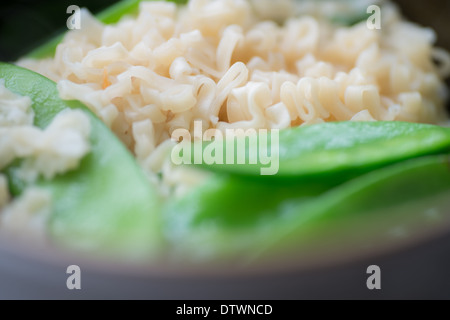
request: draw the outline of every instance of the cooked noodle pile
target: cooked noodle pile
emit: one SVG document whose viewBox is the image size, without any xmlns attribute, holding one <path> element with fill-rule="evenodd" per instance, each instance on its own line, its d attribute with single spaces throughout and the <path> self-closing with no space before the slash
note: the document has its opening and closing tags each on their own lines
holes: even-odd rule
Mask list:
<svg viewBox="0 0 450 320">
<path fill-rule="evenodd" d="M 192 129 L 195 120 L 203 120 L 203 129 L 216 128 L 223 130 L 229 128 L 282 128 L 332 121 L 352 120 L 356 121 L 395 120 L 416 122 L 439 123 L 445 120 L 444 103 L 447 93 L 442 79 L 450 73 L 450 60 L 448 54 L 434 48 L 435 34 L 432 30 L 404 21 L 394 7 L 388 3 L 382 9 L 382 30 L 369 30 L 365 21 L 350 27 L 338 27 L 317 16 L 298 14 L 287 16 L 281 25 L 269 19 L 270 10 L 263 10 L 268 1 L 220 0 L 191 0 L 187 6 L 181 8 L 169 2 L 142 2 L 138 17 L 127 17 L 115 25 L 104 25 L 84 10 L 81 30 L 70 31 L 58 47 L 54 58 L 43 60 L 22 60 L 18 64 L 37 71 L 56 81 L 62 99 L 79 99 L 96 113 L 136 155 L 145 168 L 152 172 L 160 170 L 154 157 L 158 150 L 167 150 L 172 131 L 179 128 Z M 295 8 L 295 1 L 282 1 L 284 8 Z M 299 10 L 285 10 L 281 15 L 291 12 Z M 439 69 L 432 59 L 439 60 Z M 278 20 L 281 12 L 274 10 Z"/>
</svg>

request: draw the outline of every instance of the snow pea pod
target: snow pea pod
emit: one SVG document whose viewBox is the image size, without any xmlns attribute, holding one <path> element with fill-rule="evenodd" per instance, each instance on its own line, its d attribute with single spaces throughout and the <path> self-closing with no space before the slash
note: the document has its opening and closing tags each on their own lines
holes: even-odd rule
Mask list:
<svg viewBox="0 0 450 320">
<path fill-rule="evenodd" d="M 279 131 L 279 139 L 273 139 L 269 133 L 267 144 L 258 142 L 246 144 L 245 165 L 238 164 L 238 151 L 234 155 L 234 161 L 223 160 L 223 164 L 202 165 L 203 168 L 217 172 L 251 176 L 260 176 L 262 166 L 260 161 L 255 165 L 250 164 L 250 156 L 256 154 L 270 154 L 272 149 L 278 151 L 279 169 L 274 178 L 291 179 L 297 179 L 311 177 L 328 179 L 332 176 L 344 181 L 383 166 L 408 159 L 430 154 L 446 153 L 450 148 L 450 129 L 434 125 L 400 122 L 381 122 L 342 122 L 326 123 L 287 129 Z M 226 157 L 226 149 L 223 150 L 224 157 Z M 209 146 L 205 143 L 204 150 Z"/>
<path fill-rule="evenodd" d="M 263 183 L 249 183 L 247 178 L 240 176 L 222 176 L 220 180 L 214 180 L 178 201 L 178 205 L 173 205 L 165 217 L 168 221 L 166 233 L 171 242 L 177 243 L 177 255 L 187 251 L 193 260 L 225 258 L 240 256 L 253 261 L 275 254 L 287 251 L 301 253 L 309 252 L 317 247 L 312 244 L 320 243 L 329 250 L 347 239 L 347 247 L 367 247 L 371 240 L 376 239 L 394 243 L 399 239 L 389 238 L 390 232 L 400 225 L 408 233 L 414 235 L 442 224 L 444 218 L 428 225 L 426 213 L 439 208 L 446 211 L 450 203 L 450 172 L 448 155 L 434 155 L 409 160 L 381 168 L 326 190 L 317 185 L 308 190 L 307 185 L 300 186 L 288 185 L 283 189 Z M 180 214 L 179 208 L 194 208 Z M 450 220 L 448 213 L 445 219 Z"/>
<path fill-rule="evenodd" d="M 143 0 L 122 0 L 107 8 L 98 14 L 97 17 L 100 21 L 106 24 L 111 24 L 116 23 L 124 16 L 129 14 L 133 14 L 137 13 L 139 5 Z M 39 59 L 43 58 L 50 57 L 54 54 L 57 46 L 62 40 L 65 34 L 61 34 L 48 41 L 44 44 L 35 49 L 26 55 L 26 57 Z M 186 3 L 188 0 L 165 0 L 181 4 Z M 155 1 L 153 0 L 146 0 L 149 1 Z"/>
<path fill-rule="evenodd" d="M 10 64 L 0 63 L 0 78 L 5 80 L 5 87 L 21 96 L 30 96 L 35 114 L 35 125 L 44 129 L 56 114 L 67 108 L 75 108 L 83 110 L 89 117 L 91 122 L 91 152 L 82 160 L 79 169 L 60 175 L 49 181 L 43 179 L 37 182 L 39 186 L 50 191 L 52 195 L 53 205 L 48 228 L 55 243 L 76 249 L 100 252 L 107 255 L 114 252 L 131 257 L 146 257 L 157 252 L 161 242 L 159 215 L 159 200 L 155 189 L 151 186 L 131 155 L 123 145 L 103 123 L 84 106 L 76 101 L 64 101 L 59 98 L 55 83 L 36 73 Z M 16 183 L 21 180 L 15 175 L 14 167 L 6 171 L 11 183 Z M 20 191 L 22 185 L 15 188 Z"/>
<path fill-rule="evenodd" d="M 189 228 L 201 225 L 205 220 L 223 228 L 247 228 L 277 217 L 289 206 L 309 200 L 315 197 L 329 189 L 329 185 L 313 182 L 307 183 L 289 183 L 277 186 L 255 179 L 243 179 L 239 177 L 216 174 L 203 185 L 195 189 L 185 197 L 169 203 L 166 217 L 168 221 L 166 225 L 167 230 L 179 230 L 184 227 Z"/>
<path fill-rule="evenodd" d="M 282 249 L 288 250 L 298 250 L 303 246 L 309 246 L 311 241 L 320 237 L 323 246 L 328 247 L 334 242 L 341 240 L 346 237 L 351 246 L 368 249 L 367 240 L 392 243 L 399 238 L 410 240 L 416 235 L 424 232 L 448 226 L 450 221 L 450 154 L 423 157 L 413 159 L 374 171 L 350 181 L 324 194 L 314 202 L 310 202 L 307 206 L 295 208 L 291 213 L 293 218 L 286 224 L 273 232 L 269 241 L 259 247 L 259 253 L 267 251 L 278 252 Z M 359 239 L 366 239 L 365 243 L 359 243 Z"/>
</svg>

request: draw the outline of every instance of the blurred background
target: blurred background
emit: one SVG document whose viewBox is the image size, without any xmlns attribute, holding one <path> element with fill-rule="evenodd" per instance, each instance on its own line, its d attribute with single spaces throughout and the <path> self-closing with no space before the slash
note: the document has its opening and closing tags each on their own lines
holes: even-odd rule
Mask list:
<svg viewBox="0 0 450 320">
<path fill-rule="evenodd" d="M 67 7 L 73 4 L 83 7 L 87 7 L 91 12 L 96 13 L 114 3 L 119 1 L 115 0 L 48 0 L 42 1 L 22 0 L 16 1 L 8 1 L 0 4 L 0 61 L 13 61 L 54 36 L 66 30 L 66 21 L 69 16 L 66 12 Z"/>
</svg>

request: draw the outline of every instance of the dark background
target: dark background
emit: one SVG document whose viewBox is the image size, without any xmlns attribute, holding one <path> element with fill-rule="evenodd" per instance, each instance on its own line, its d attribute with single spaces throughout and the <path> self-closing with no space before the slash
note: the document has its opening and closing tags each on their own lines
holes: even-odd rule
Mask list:
<svg viewBox="0 0 450 320">
<path fill-rule="evenodd" d="M 36 260 L 16 252 L 11 253 L 4 249 L 0 250 L 0 299 L 21 299 L 25 298 L 38 299 L 117 298 L 178 299 L 296 299 L 300 298 L 377 299 L 421 299 L 425 298 L 450 299 L 450 233 L 400 252 L 369 258 L 356 262 L 312 270 L 279 274 L 271 277 L 263 276 L 218 278 L 192 277 L 162 277 L 158 275 L 141 276 L 129 274 L 113 274 L 91 271 L 81 265 L 83 272 L 82 292 L 69 291 L 64 287 L 66 276 L 64 262 L 60 265 L 50 261 Z M 0 4 L 0 61 L 12 61 L 64 30 L 68 16 L 65 9 L 72 4 L 88 7 L 91 12 L 95 13 L 117 1 L 97 0 L 92 1 L 80 0 L 75 1 L 51 0 L 38 2 L 30 0 L 22 0 Z M 429 0 L 425 1 L 399 0 L 407 17 L 437 30 L 439 35 L 439 45 L 450 49 L 450 0 Z M 369 291 L 365 286 L 367 265 L 378 264 L 383 271 L 381 291 Z"/>
<path fill-rule="evenodd" d="M 66 30 L 66 21 L 69 16 L 66 12 L 66 8 L 70 5 L 75 4 L 81 7 L 87 7 L 91 12 L 96 13 L 119 0 L 49 0 L 45 1 L 23 0 L 17 1 L 10 1 L 0 4 L 0 61 L 13 61 L 53 36 Z M 406 16 L 415 21 L 438 30 L 439 36 L 439 45 L 443 46 L 450 50 L 450 0 L 397 0 Z"/>
</svg>

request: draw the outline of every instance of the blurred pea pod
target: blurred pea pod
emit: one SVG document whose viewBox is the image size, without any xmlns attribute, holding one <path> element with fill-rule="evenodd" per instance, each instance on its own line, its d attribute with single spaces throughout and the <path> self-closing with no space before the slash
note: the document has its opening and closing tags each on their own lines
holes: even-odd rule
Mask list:
<svg viewBox="0 0 450 320">
<path fill-rule="evenodd" d="M 436 174 L 424 179 L 418 175 L 419 171 L 408 170 L 409 161 L 429 155 L 449 153 L 450 147 L 450 130 L 439 126 L 401 122 L 337 122 L 280 130 L 278 141 L 269 135 L 267 145 L 250 138 L 236 138 L 234 146 L 238 146 L 237 139 L 246 139 L 245 165 L 238 164 L 238 153 L 235 149 L 232 164 L 201 165 L 200 167 L 217 173 L 209 182 L 166 208 L 166 234 L 175 243 L 192 244 L 191 250 L 181 249 L 181 251 L 197 251 L 200 256 L 221 255 L 255 252 L 269 242 L 292 243 L 299 247 L 309 240 L 299 244 L 297 240 L 308 235 L 312 238 L 319 234 L 319 230 L 333 220 L 336 226 L 349 216 L 359 212 L 362 217 L 375 204 L 382 204 L 382 210 L 396 211 L 392 208 L 416 199 L 422 200 L 433 193 L 433 187 L 427 184 L 436 180 L 444 191 L 448 186 L 447 173 L 443 160 L 431 167 Z M 249 165 L 251 155 L 260 154 L 268 154 L 276 150 L 279 157 L 279 171 L 275 176 L 261 177 L 261 164 Z M 392 191 L 392 198 L 380 194 L 380 190 L 374 190 L 377 181 L 370 178 L 370 174 L 380 177 L 384 174 L 390 178 L 383 182 L 387 188 L 396 183 L 403 184 L 396 192 Z M 311 215 L 310 222 L 299 227 L 293 234 L 291 241 L 275 240 L 279 237 L 288 239 L 289 229 Z M 365 224 L 352 230 L 347 227 L 348 234 L 356 235 L 358 228 L 368 234 L 377 228 Z M 365 198 L 353 195 L 347 184 L 356 184 L 356 189 L 366 190 Z M 336 205 L 329 194 L 337 193 L 342 202 Z M 416 179 L 424 183 L 425 189 L 413 183 Z M 347 202 L 354 210 L 344 210 L 343 206 Z M 228 144 L 219 141 L 219 146 L 226 148 Z M 402 215 L 406 222 L 412 220 L 406 215 Z M 399 202 L 388 203 L 391 198 Z M 424 164 L 418 162 L 419 169 Z M 205 144 L 203 151 L 210 145 Z M 221 153 L 226 157 L 226 150 Z M 408 188 L 415 188 L 409 193 Z M 315 227 L 308 229 L 308 224 Z"/>
<path fill-rule="evenodd" d="M 107 254 L 113 252 L 132 257 L 147 257 L 155 253 L 161 244 L 159 216 L 159 201 L 156 191 L 149 183 L 130 153 L 106 126 L 82 104 L 76 101 L 64 101 L 59 98 L 55 82 L 31 71 L 12 65 L 0 63 L 0 78 L 4 79 L 6 87 L 17 94 L 30 97 L 35 115 L 35 125 L 44 129 L 57 113 L 67 108 L 81 109 L 89 116 L 91 123 L 91 151 L 82 161 L 78 169 L 56 177 L 49 181 L 42 179 L 38 182 L 39 186 L 50 191 L 52 195 L 53 206 L 49 224 L 50 233 L 56 244 L 78 249 Z M 5 171 L 11 183 L 11 188 L 17 195 L 25 185 L 17 176 L 13 166 Z"/>
<path fill-rule="evenodd" d="M 325 193 L 315 201 L 304 207 L 295 208 L 290 214 L 289 223 L 272 233 L 271 240 L 266 242 L 267 247 L 259 246 L 259 252 L 270 251 L 278 251 L 283 248 L 288 249 L 299 248 L 298 244 L 313 238 L 322 237 L 322 243 L 328 246 L 344 237 L 348 237 L 354 247 L 360 245 L 360 249 L 376 246 L 376 242 L 368 245 L 367 238 L 378 242 L 387 241 L 395 244 L 395 236 L 402 238 L 420 235 L 420 231 L 426 231 L 430 226 L 439 227 L 444 227 L 450 223 L 450 173 L 450 156 L 446 154 L 422 157 L 413 159 L 374 171 L 350 181 Z M 362 245 L 357 242 L 362 239 L 366 240 Z M 338 230 L 338 236 L 332 234 Z"/>
<path fill-rule="evenodd" d="M 371 16 L 371 12 L 368 8 L 375 5 L 378 6 L 382 6 L 384 0 L 306 0 L 296 0 L 301 4 L 302 14 L 315 15 L 328 20 L 331 22 L 339 25 L 350 26 L 360 22 L 366 20 Z"/>
<path fill-rule="evenodd" d="M 110 24 L 117 23 L 123 16 L 128 15 L 134 14 L 138 13 L 139 3 L 144 0 L 122 0 L 107 8 L 98 14 L 97 17 L 100 21 L 106 24 Z M 34 58 L 39 59 L 49 57 L 54 55 L 57 45 L 62 41 L 64 34 L 62 34 L 50 40 L 45 43 L 32 51 L 26 56 L 29 58 Z M 187 0 L 165 0 L 167 1 L 174 2 L 178 4 L 182 4 L 187 2 Z M 146 0 L 149 1 L 155 1 L 153 0 Z"/>
<path fill-rule="evenodd" d="M 392 245 L 398 240 L 390 236 L 397 226 L 407 234 L 419 234 L 421 230 L 449 223 L 449 214 L 437 220 L 429 220 L 427 214 L 440 210 L 444 213 L 450 205 L 450 172 L 448 155 L 436 155 L 413 159 L 378 169 L 327 190 L 327 186 L 314 185 L 287 185 L 282 188 L 270 184 L 250 182 L 247 178 L 223 176 L 216 178 L 169 207 L 165 216 L 168 237 L 177 247 L 180 255 L 188 251 L 191 259 L 210 259 L 238 257 L 252 260 L 282 252 L 312 252 L 320 246 L 329 250 L 335 248 L 338 243 L 342 244 L 347 237 L 347 245 L 361 249 L 370 247 L 370 239 L 380 242 L 385 241 Z M 180 208 L 191 208 L 181 214 Z"/>
</svg>

